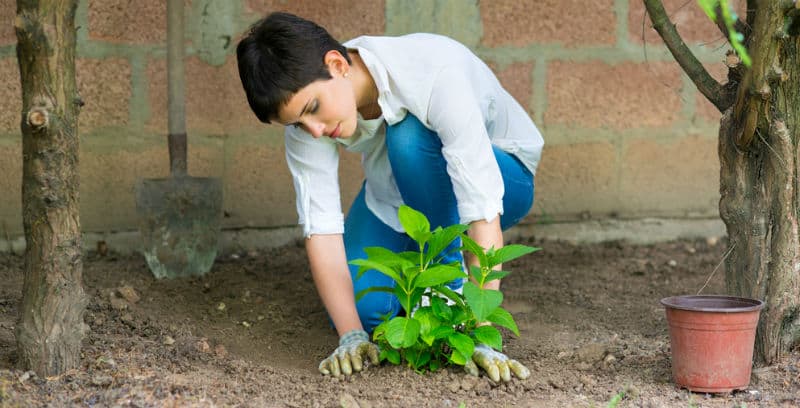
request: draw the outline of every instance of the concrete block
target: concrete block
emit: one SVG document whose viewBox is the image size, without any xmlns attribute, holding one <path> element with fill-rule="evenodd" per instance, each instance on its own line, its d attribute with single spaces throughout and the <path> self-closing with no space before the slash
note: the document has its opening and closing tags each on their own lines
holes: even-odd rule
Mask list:
<svg viewBox="0 0 800 408">
<path fill-rule="evenodd" d="M 614 0 L 598 0 L 589 4 L 581 0 L 494 0 L 480 2 L 480 11 L 483 22 L 483 44 L 490 47 L 505 46 L 525 47 L 534 43 L 552 43 L 572 47 L 587 45 L 613 45 L 616 40 L 616 19 L 614 9 Z"/>
<path fill-rule="evenodd" d="M 110 58 L 106 59 L 76 59 L 76 72 L 78 91 L 85 104 L 82 108 L 78 118 L 81 132 L 88 132 L 97 127 L 124 125 L 129 123 L 129 110 L 131 95 L 131 68 L 129 62 L 122 58 Z"/>
<path fill-rule="evenodd" d="M 561 124 L 578 127 L 600 127 L 619 129 L 668 126 L 678 120 L 682 110 L 681 91 L 682 84 L 680 70 L 676 63 L 669 62 L 637 63 L 627 62 L 613 65 L 597 61 L 576 63 L 565 61 L 556 61 L 547 66 L 547 85 L 548 101 L 544 119 L 546 124 Z"/>
<path fill-rule="evenodd" d="M 386 29 L 387 35 L 400 35 L 417 32 L 424 32 L 441 34 L 454 39 L 470 47 L 478 46 L 483 33 L 478 4 L 478 0 L 389 0 L 386 4 Z"/>
<path fill-rule="evenodd" d="M 717 151 L 717 140 L 711 135 L 705 137 L 691 134 L 680 138 L 661 141 L 646 137 L 626 141 L 623 148 L 620 177 L 620 194 L 623 209 L 638 214 L 703 215 L 712 216 L 718 212 L 720 167 Z"/>
<path fill-rule="evenodd" d="M 186 75 L 186 125 L 189 133 L 218 134 L 238 133 L 249 130 L 254 131 L 263 130 L 263 126 L 249 108 L 238 74 L 235 57 L 231 55 L 223 66 L 212 66 L 195 57 L 187 58 L 185 63 Z M 150 60 L 147 68 L 150 117 L 146 124 L 149 130 L 163 133 L 167 133 L 167 85 L 166 60 Z"/>
<path fill-rule="evenodd" d="M 513 63 L 501 69 L 494 64 L 488 64 L 495 73 L 505 89 L 532 115 L 531 103 L 533 96 L 532 71 L 534 64 L 533 62 L 520 62 Z"/>
<path fill-rule="evenodd" d="M 294 0 L 290 1 L 280 0 L 246 0 L 246 10 L 259 18 L 263 17 L 272 12 L 279 11 L 288 12 L 313 21 L 323 27 L 336 39 L 342 42 L 360 35 L 383 35 L 385 25 L 385 0 Z"/>
<path fill-rule="evenodd" d="M 0 0 L 0 46 L 15 44 L 17 41 L 14 25 L 14 21 L 16 17 L 16 0 Z"/>
<path fill-rule="evenodd" d="M 22 209 L 21 205 L 22 167 L 22 143 L 20 139 L 15 142 L 0 144 L 0 191 L 4 192 L 0 196 L 0 233 L 14 235 L 22 233 Z"/>
<path fill-rule="evenodd" d="M 608 213 L 616 210 L 618 206 L 617 189 L 617 155 L 615 146 L 609 141 L 558 145 L 546 145 L 542 155 L 542 160 L 537 170 L 535 181 L 535 202 L 533 212 L 540 217 L 572 215 L 588 212 L 593 213 Z"/>
<path fill-rule="evenodd" d="M 22 98 L 19 69 L 16 58 L 5 58 L 0 60 L 0 94 L 3 96 L 0 100 L 0 132 L 10 132 L 21 133 L 20 127 L 22 104 Z"/>
<path fill-rule="evenodd" d="M 89 39 L 121 43 L 164 43 L 166 39 L 166 2 L 158 0 L 142 0 L 138 1 L 120 0 L 88 0 Z"/>
<path fill-rule="evenodd" d="M 295 207 L 295 195 L 291 177 L 285 159 L 285 150 L 283 146 L 270 146 L 248 142 L 244 142 L 229 147 L 224 184 L 224 193 L 227 198 L 225 208 L 229 215 L 224 221 L 225 227 L 262 227 L 289 226 L 297 224 L 297 215 Z"/>
</svg>

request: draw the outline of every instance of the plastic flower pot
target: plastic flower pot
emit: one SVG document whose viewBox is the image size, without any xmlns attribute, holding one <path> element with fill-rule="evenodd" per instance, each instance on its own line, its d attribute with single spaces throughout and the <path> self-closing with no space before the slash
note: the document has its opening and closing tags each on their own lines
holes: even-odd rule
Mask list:
<svg viewBox="0 0 800 408">
<path fill-rule="evenodd" d="M 667 297 L 661 300 L 661 304 L 665 306 L 671 344 L 673 381 L 679 386 L 694 392 L 715 393 L 724 393 L 747 388 L 750 382 L 755 334 L 760 312 L 764 305 L 763 301 L 738 297 L 707 295 Z"/>
</svg>

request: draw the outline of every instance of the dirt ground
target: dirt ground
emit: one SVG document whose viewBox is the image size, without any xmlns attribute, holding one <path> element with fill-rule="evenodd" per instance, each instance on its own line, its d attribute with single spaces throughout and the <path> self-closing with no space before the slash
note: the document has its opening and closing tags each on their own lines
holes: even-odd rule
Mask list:
<svg viewBox="0 0 800 408">
<path fill-rule="evenodd" d="M 671 381 L 669 340 L 665 316 L 658 299 L 672 295 L 697 293 L 722 259 L 725 243 L 712 240 L 674 242 L 640 247 L 619 242 L 579 246 L 560 242 L 531 240 L 524 242 L 544 249 L 507 265 L 512 274 L 504 281 L 505 307 L 512 312 L 522 332 L 520 339 L 505 333 L 506 352 L 530 367 L 532 377 L 496 385 L 485 377 L 468 377 L 455 367 L 422 376 L 406 368 L 382 365 L 342 380 L 320 376 L 315 367 L 335 347 L 337 340 L 313 286 L 303 250 L 298 244 L 257 253 L 224 254 L 207 277 L 160 282 L 152 278 L 141 256 L 90 253 L 85 257 L 84 282 L 91 300 L 85 319 L 91 330 L 83 344 L 81 368 L 56 377 L 44 378 L 15 369 L 16 349 L 13 334 L 22 281 L 22 258 L 0 253 L 0 378 L 0 405 L 5 406 L 49 406 L 196 407 L 229 406 L 266 407 L 433 407 L 537 407 L 606 407 L 614 397 L 624 392 L 618 407 L 711 407 L 800 406 L 800 351 L 796 350 L 776 366 L 755 369 L 749 390 L 725 395 L 696 394 L 676 388 Z M 713 275 L 703 293 L 724 293 L 722 268 Z"/>
</svg>

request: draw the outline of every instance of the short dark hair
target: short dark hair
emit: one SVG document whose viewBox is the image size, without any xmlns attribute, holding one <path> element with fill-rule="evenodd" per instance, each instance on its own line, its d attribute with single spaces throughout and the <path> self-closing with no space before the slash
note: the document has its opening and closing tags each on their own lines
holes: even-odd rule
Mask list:
<svg viewBox="0 0 800 408">
<path fill-rule="evenodd" d="M 251 108 L 261 122 L 268 123 L 277 118 L 279 109 L 297 92 L 314 81 L 332 78 L 324 61 L 327 52 L 333 50 L 339 51 L 350 64 L 346 49 L 323 28 L 315 23 L 292 14 L 281 12 L 274 12 L 252 25 L 237 47 L 237 59 L 240 78 Z"/>
</svg>

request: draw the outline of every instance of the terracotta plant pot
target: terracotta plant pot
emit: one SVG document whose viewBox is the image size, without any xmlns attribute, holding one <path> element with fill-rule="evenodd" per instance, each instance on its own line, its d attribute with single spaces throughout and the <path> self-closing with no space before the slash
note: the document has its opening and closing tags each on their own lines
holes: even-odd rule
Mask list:
<svg viewBox="0 0 800 408">
<path fill-rule="evenodd" d="M 699 295 L 697 296 L 678 296 L 665 298 L 660 301 L 666 308 L 666 315 L 669 328 L 672 357 L 672 369 L 673 379 L 677 385 L 695 392 L 724 393 L 739 389 L 746 389 L 750 382 L 755 334 L 760 312 L 764 305 L 764 301 L 728 296 Z"/>
</svg>

